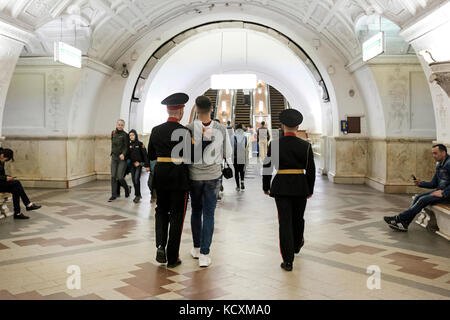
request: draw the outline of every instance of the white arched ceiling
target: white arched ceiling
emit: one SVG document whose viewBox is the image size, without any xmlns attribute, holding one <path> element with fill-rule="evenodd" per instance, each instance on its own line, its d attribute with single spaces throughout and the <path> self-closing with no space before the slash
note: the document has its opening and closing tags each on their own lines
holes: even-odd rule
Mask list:
<svg viewBox="0 0 450 320">
<path fill-rule="evenodd" d="M 150 132 L 152 127 L 166 120 L 167 115 L 163 112 L 164 108 L 160 103 L 166 96 L 175 92 L 187 92 L 190 96 L 190 100 L 187 105 L 183 122 L 187 122 L 196 96 L 200 95 L 210 87 L 209 81 L 211 74 L 222 73 L 256 73 L 259 79 L 274 86 L 285 95 L 292 107 L 298 109 L 304 114 L 305 120 L 302 127 L 311 132 L 321 133 L 321 100 L 317 83 L 309 70 L 305 65 L 287 46 L 268 35 L 256 31 L 241 29 L 221 29 L 202 33 L 192 37 L 168 53 L 164 58 L 160 60 L 150 76 L 149 86 L 143 90 L 147 93 L 145 99 L 140 105 L 145 108 L 143 123 L 144 132 Z"/>
<path fill-rule="evenodd" d="M 355 23 L 361 15 L 375 13 L 386 17 L 401 27 L 415 17 L 421 15 L 447 1 L 447 0 L 281 0 L 203 0 L 199 1 L 183 0 L 37 0 L 2 0 L 0 4 L 0 19 L 15 24 L 25 30 L 33 33 L 47 23 L 64 15 L 78 14 L 86 23 L 92 37 L 92 42 L 88 53 L 90 57 L 112 66 L 126 50 L 147 33 L 156 27 L 179 16 L 190 19 L 198 15 L 239 10 L 245 15 L 259 8 L 265 8 L 266 16 L 270 18 L 277 13 L 292 19 L 316 32 L 329 41 L 345 55 L 350 62 L 361 53 L 354 30 Z M 51 48 L 45 48 L 45 39 L 52 36 L 53 30 L 50 34 L 42 33 L 42 39 L 38 38 L 27 44 L 24 55 L 34 55 L 43 49 L 49 55 L 53 54 Z M 43 40 L 43 45 L 38 43 Z"/>
</svg>

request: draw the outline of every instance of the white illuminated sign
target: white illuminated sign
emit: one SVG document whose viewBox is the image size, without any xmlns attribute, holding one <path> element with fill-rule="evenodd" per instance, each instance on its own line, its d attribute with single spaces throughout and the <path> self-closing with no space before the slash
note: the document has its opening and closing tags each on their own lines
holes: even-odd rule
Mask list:
<svg viewBox="0 0 450 320">
<path fill-rule="evenodd" d="M 81 68 L 82 62 L 82 51 L 65 43 L 61 42 L 55 42 L 54 45 L 54 61 L 60 62 L 74 67 Z"/>
<path fill-rule="evenodd" d="M 383 53 L 385 48 L 384 42 L 384 32 L 379 32 L 379 33 L 369 39 L 363 43 L 362 49 L 363 55 L 363 61 L 367 61 Z"/>
<path fill-rule="evenodd" d="M 211 76 L 211 89 L 255 89 L 257 84 L 257 78 L 255 74 L 217 74 Z"/>
</svg>

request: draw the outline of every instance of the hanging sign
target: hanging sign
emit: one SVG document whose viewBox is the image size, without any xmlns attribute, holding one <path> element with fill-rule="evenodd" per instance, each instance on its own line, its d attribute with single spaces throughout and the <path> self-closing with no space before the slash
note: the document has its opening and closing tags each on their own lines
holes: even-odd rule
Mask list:
<svg viewBox="0 0 450 320">
<path fill-rule="evenodd" d="M 367 61 L 383 53 L 385 50 L 384 32 L 379 32 L 374 36 L 369 39 L 363 43 L 362 47 L 363 57 L 363 61 Z"/>
<path fill-rule="evenodd" d="M 82 54 L 81 50 L 78 49 L 67 44 L 63 42 L 54 42 L 54 61 L 60 62 L 74 67 L 81 68 L 82 62 Z"/>
</svg>

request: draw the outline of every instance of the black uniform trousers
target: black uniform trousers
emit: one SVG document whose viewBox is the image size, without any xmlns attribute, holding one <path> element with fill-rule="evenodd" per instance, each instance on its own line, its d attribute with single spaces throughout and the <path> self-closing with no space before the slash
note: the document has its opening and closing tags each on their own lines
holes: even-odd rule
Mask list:
<svg viewBox="0 0 450 320">
<path fill-rule="evenodd" d="M 168 264 L 172 264 L 178 261 L 180 244 L 184 220 L 186 212 L 187 202 L 187 191 L 171 190 L 162 190 L 156 189 L 157 199 L 157 203 L 155 218 L 156 242 L 156 247 L 160 246 L 167 249 L 166 251 Z"/>
<path fill-rule="evenodd" d="M 276 204 L 278 212 L 279 226 L 279 241 L 281 254 L 284 262 L 293 262 L 295 252 L 299 250 L 303 238 L 304 228 L 304 213 L 307 201 L 307 197 L 275 197 Z"/>
</svg>

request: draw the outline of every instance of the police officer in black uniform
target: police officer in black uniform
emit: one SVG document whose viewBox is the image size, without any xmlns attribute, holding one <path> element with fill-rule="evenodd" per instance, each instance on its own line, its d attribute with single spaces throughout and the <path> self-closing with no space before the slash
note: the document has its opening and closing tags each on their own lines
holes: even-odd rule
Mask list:
<svg viewBox="0 0 450 320">
<path fill-rule="evenodd" d="M 190 159 L 189 152 L 182 152 L 191 148 L 191 141 L 188 129 L 179 123 L 183 116 L 185 103 L 189 100 L 188 94 L 180 93 L 176 93 L 163 100 L 161 104 L 166 105 L 169 116 L 167 122 L 153 128 L 148 147 L 148 152 L 149 160 L 157 160 L 154 171 L 153 186 L 156 190 L 157 198 L 157 204 L 155 218 L 156 241 L 157 251 L 156 260 L 161 263 L 167 263 L 167 267 L 173 268 L 182 263 L 179 257 L 179 250 L 182 231 L 186 210 L 188 190 L 189 190 L 189 178 L 188 169 L 183 158 Z M 180 143 L 187 146 L 174 157 L 171 153 L 175 147 L 179 147 Z M 173 133 L 177 138 L 172 141 Z"/>
<path fill-rule="evenodd" d="M 275 198 L 278 213 L 279 227 L 280 248 L 283 260 L 281 267 L 287 271 L 291 271 L 293 267 L 294 254 L 299 252 L 304 243 L 303 235 L 304 231 L 304 212 L 307 201 L 312 195 L 314 190 L 315 176 L 315 168 L 313 152 L 309 143 L 295 136 L 300 124 L 303 120 L 302 114 L 298 111 L 294 109 L 286 109 L 280 115 L 280 120 L 285 135 L 278 140 L 273 141 L 269 144 L 267 157 L 264 162 L 263 185 L 263 189 L 264 193 Z M 273 167 L 278 171 L 271 183 Z M 274 144 L 279 142 L 279 154 L 275 151 Z M 278 157 L 279 161 L 275 161 L 275 157 Z"/>
</svg>

